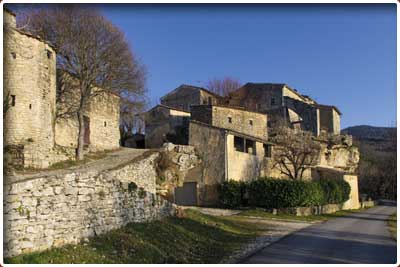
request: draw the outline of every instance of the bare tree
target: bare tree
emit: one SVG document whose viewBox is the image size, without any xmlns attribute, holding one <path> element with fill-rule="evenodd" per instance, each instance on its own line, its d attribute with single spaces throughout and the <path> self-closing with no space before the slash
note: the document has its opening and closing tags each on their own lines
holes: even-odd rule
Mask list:
<svg viewBox="0 0 400 267">
<path fill-rule="evenodd" d="M 59 5 L 52 7 L 47 7 L 32 11 L 20 22 L 25 25 L 24 21 L 29 21 L 29 26 L 25 29 L 50 42 L 55 48 L 57 52 L 57 69 L 70 75 L 59 76 L 61 84 L 63 77 L 71 76 L 76 78 L 76 83 L 64 83 L 64 89 L 65 93 L 73 91 L 78 99 L 78 104 L 74 112 L 78 122 L 78 144 L 76 156 L 78 160 L 83 159 L 84 136 L 85 132 L 84 123 L 84 114 L 93 99 L 111 93 L 116 93 L 127 100 L 131 100 L 144 95 L 145 91 L 144 85 L 145 77 L 142 65 L 132 53 L 123 33 L 97 11 L 92 8 L 72 5 Z"/>
<path fill-rule="evenodd" d="M 271 140 L 277 145 L 274 150 L 274 166 L 278 168 L 285 175 L 294 180 L 301 180 L 306 169 L 315 164 L 315 162 L 318 158 L 320 151 L 320 145 L 315 141 L 311 132 L 294 129 L 283 126 L 277 126 L 271 136 Z"/>
<path fill-rule="evenodd" d="M 241 87 L 241 83 L 238 79 L 230 77 L 225 77 L 222 79 L 218 79 L 214 78 L 209 81 L 208 82 L 206 86 L 207 89 L 219 95 L 224 96 L 228 96 L 230 92 L 232 92 Z"/>
</svg>

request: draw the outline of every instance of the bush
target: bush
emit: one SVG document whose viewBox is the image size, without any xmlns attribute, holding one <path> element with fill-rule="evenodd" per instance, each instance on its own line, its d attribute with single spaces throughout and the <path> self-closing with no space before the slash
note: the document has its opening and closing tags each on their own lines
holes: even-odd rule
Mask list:
<svg viewBox="0 0 400 267">
<path fill-rule="evenodd" d="M 248 186 L 249 196 L 249 204 L 253 206 L 268 208 L 278 208 L 295 207 L 319 205 L 323 202 L 323 192 L 320 186 L 317 182 L 311 182 L 288 180 L 282 180 L 270 178 L 261 178 L 251 182 Z"/>
<path fill-rule="evenodd" d="M 320 184 L 323 191 L 324 197 L 323 205 L 324 204 L 337 204 L 342 203 L 348 200 L 349 198 L 350 190 L 351 190 L 350 186 L 346 181 L 342 180 L 323 179 L 319 181 L 319 185 Z"/>
<path fill-rule="evenodd" d="M 247 205 L 247 201 L 250 206 L 266 208 L 277 208 L 300 207 L 314 206 L 328 204 L 339 204 L 344 202 L 349 199 L 350 190 L 350 186 L 346 181 L 340 180 L 334 180 L 326 179 L 318 181 L 304 181 L 280 179 L 268 178 L 261 178 L 247 183 L 235 181 L 229 181 L 225 182 L 220 185 L 220 202 L 223 207 L 232 208 Z M 247 192 L 248 199 L 244 198 Z"/>
<path fill-rule="evenodd" d="M 246 191 L 246 183 L 237 181 L 230 180 L 222 183 L 219 188 L 219 195 L 220 205 L 223 207 L 230 208 L 234 208 L 239 207 L 244 205 L 245 203 L 244 195 Z"/>
</svg>

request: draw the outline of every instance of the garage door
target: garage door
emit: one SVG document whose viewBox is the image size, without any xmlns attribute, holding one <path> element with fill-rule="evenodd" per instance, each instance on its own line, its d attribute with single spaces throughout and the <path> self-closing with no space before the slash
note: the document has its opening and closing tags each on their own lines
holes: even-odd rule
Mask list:
<svg viewBox="0 0 400 267">
<path fill-rule="evenodd" d="M 197 204 L 197 183 L 195 182 L 185 182 L 182 187 L 179 187 L 175 188 L 175 202 L 177 205 L 190 206 L 196 206 Z"/>
</svg>

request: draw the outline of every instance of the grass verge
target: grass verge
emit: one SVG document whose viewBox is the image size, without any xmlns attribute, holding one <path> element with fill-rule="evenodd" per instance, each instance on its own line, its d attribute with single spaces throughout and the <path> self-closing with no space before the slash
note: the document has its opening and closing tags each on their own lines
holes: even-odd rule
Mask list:
<svg viewBox="0 0 400 267">
<path fill-rule="evenodd" d="M 392 237 L 396 240 L 397 240 L 397 215 L 398 214 L 394 213 L 389 218 L 387 222 L 388 223 L 388 227 Z"/>
<path fill-rule="evenodd" d="M 5 259 L 5 263 L 217 263 L 226 257 L 259 234 L 261 230 L 254 224 L 238 221 L 232 218 L 208 216 L 192 210 L 187 210 L 184 218 L 171 217 L 160 221 L 145 223 L 135 223 L 129 224 L 125 227 L 91 238 L 89 242 L 76 245 L 70 245 L 41 252 L 22 255 L 11 258 Z"/>
<path fill-rule="evenodd" d="M 256 217 L 271 219 L 278 219 L 283 220 L 312 222 L 319 221 L 324 221 L 337 217 L 341 217 L 345 216 L 350 215 L 355 212 L 359 212 L 365 210 L 365 207 L 364 209 L 342 210 L 336 212 L 331 214 L 314 215 L 304 216 L 298 216 L 287 214 L 279 214 L 275 215 L 269 212 L 267 212 L 261 209 L 255 209 L 247 210 L 238 214 L 239 216 Z"/>
</svg>

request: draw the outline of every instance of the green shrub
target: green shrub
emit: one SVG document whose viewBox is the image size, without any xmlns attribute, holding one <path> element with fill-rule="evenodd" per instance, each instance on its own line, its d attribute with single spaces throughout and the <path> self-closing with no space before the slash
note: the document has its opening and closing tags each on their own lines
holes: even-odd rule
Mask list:
<svg viewBox="0 0 400 267">
<path fill-rule="evenodd" d="M 284 180 L 269 178 L 261 178 L 251 182 L 248 186 L 249 198 L 249 205 L 254 206 L 268 208 L 278 208 L 295 207 L 319 205 L 323 202 L 323 192 L 321 186 L 316 182 L 311 182 L 291 180 Z"/>
<path fill-rule="evenodd" d="M 229 208 L 236 208 L 244 205 L 245 201 L 244 196 L 246 192 L 246 183 L 237 181 L 230 180 L 222 183 L 219 187 L 219 198 L 220 204 L 222 207 Z"/>
<path fill-rule="evenodd" d="M 314 206 L 328 204 L 337 204 L 342 203 L 349 199 L 350 190 L 350 186 L 346 181 L 340 180 L 334 180 L 326 179 L 318 181 L 303 181 L 282 179 L 268 178 L 264 177 L 247 183 L 235 181 L 229 181 L 225 182 L 220 185 L 220 203 L 223 207 L 232 208 L 248 205 L 256 207 L 269 208 L 277 208 L 300 207 Z M 248 198 L 244 198 L 247 192 Z"/>
<path fill-rule="evenodd" d="M 349 198 L 350 190 L 350 186 L 347 182 L 343 180 L 324 179 L 319 181 L 319 183 L 323 191 L 324 197 L 323 205 L 324 204 L 337 204 L 342 203 L 348 200 Z"/>
</svg>

